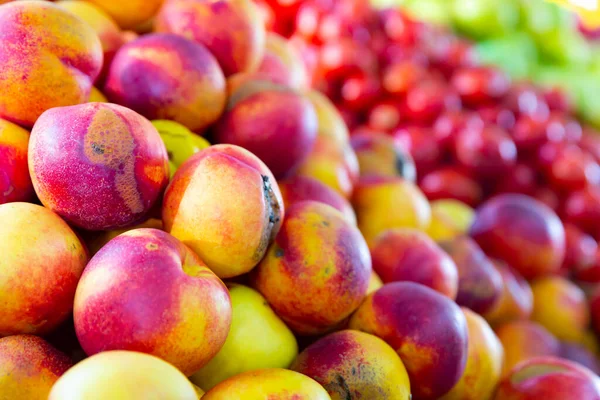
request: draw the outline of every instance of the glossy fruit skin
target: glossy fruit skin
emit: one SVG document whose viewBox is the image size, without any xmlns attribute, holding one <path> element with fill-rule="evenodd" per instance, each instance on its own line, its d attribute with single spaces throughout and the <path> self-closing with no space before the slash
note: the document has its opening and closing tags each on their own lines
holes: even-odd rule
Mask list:
<svg viewBox="0 0 600 400">
<path fill-rule="evenodd" d="M 107 97 L 113 102 L 129 108 L 143 115 L 149 119 L 166 119 L 181 123 L 194 132 L 202 132 L 220 117 L 226 107 L 226 91 L 225 78 L 217 61 L 205 46 L 177 35 L 161 33 L 145 35 L 121 47 L 111 64 L 104 90 Z M 157 66 L 156 54 L 161 54 L 160 62 Z"/>
<path fill-rule="evenodd" d="M 468 356 L 465 371 L 456 385 L 445 395 L 440 399 L 445 400 L 487 400 L 491 399 L 501 376 L 502 365 L 504 358 L 504 350 L 502 344 L 488 324 L 481 316 L 467 308 L 461 308 L 466 318 L 469 337 L 468 346 Z"/>
<path fill-rule="evenodd" d="M 510 81 L 508 77 L 498 70 L 485 67 L 473 67 L 460 69 L 452 76 L 451 84 L 461 97 L 462 101 L 468 105 L 478 105 L 499 99 L 507 93 L 509 89 Z"/>
<path fill-rule="evenodd" d="M 425 285 L 454 300 L 457 296 L 459 275 L 456 266 L 450 257 L 432 240 L 423 232 L 410 229 L 391 229 L 385 231 L 377 237 L 371 246 L 371 252 L 374 270 L 385 283 L 401 281 L 411 281 Z"/>
<path fill-rule="evenodd" d="M 502 279 L 500 274 L 494 267 L 492 263 L 478 245 L 466 235 L 440 244 L 442 248 L 450 255 L 456 265 L 459 278 L 457 296 L 456 300 L 459 305 L 467 307 L 480 314 L 484 314 L 492 309 L 500 299 L 502 290 Z"/>
<path fill-rule="evenodd" d="M 264 255 L 268 246 L 279 230 L 285 213 L 285 208 L 276 180 L 267 166 L 254 155 L 241 147 L 230 145 L 215 145 L 201 151 L 190 158 L 179 168 L 165 193 L 162 210 L 162 218 L 165 230 L 185 243 L 221 278 L 231 278 L 248 272 L 257 265 Z"/>
<path fill-rule="evenodd" d="M 547 356 L 557 356 L 560 351 L 560 343 L 557 338 L 542 326 L 534 322 L 523 320 L 517 320 L 498 326 L 495 331 L 502 344 L 505 351 L 505 356 L 502 375 L 507 376 L 514 367 L 520 363 L 536 357 Z"/>
<path fill-rule="evenodd" d="M 316 140 L 318 129 L 318 120 L 314 108 L 309 100 L 300 93 L 289 89 L 283 86 L 249 82 L 236 90 L 230 99 L 227 110 L 215 128 L 215 137 L 217 142 L 237 145 L 250 151 L 261 159 L 269 168 L 276 178 L 280 179 L 291 176 L 305 161 L 309 155 Z"/>
<path fill-rule="evenodd" d="M 543 398 L 549 400 L 586 399 L 595 400 L 600 399 L 600 378 L 587 368 L 572 362 L 553 357 L 539 357 L 524 362 L 515 367 L 511 374 L 501 382 L 495 400 L 531 400 Z"/>
<path fill-rule="evenodd" d="M 14 335 L 0 339 L 0 366 L 2 373 L 0 380 L 0 391 L 5 399 L 16 398 L 25 398 L 33 400 L 46 400 L 54 383 L 72 366 L 72 361 L 64 354 L 39 337 L 31 335 Z"/>
<path fill-rule="evenodd" d="M 0 259 L 0 300 L 4 306 L 0 309 L 0 337 L 21 334 L 34 334 L 43 335 L 51 332 L 67 319 L 73 308 L 73 300 L 78 281 L 88 261 L 88 255 L 84 245 L 74 231 L 56 214 L 46 208 L 28 203 L 15 202 L 0 205 L 0 217 L 3 222 L 0 228 L 0 252 L 4 255 Z"/>
<path fill-rule="evenodd" d="M 222 382 L 206 393 L 203 397 L 204 400 L 259 400 L 272 398 L 282 400 L 329 400 L 331 399 L 326 390 L 318 383 L 305 375 L 290 370 L 273 368 L 275 369 L 269 369 L 255 370 L 240 374 Z"/>
<path fill-rule="evenodd" d="M 372 269 L 371 258 L 365 241 L 357 228 L 346 221 L 341 213 L 328 205 L 312 201 L 295 203 L 288 209 L 281 229 L 261 262 L 251 273 L 251 283 L 269 302 L 277 314 L 299 335 L 316 335 L 329 332 L 341 325 L 360 304 L 366 295 Z"/>
<path fill-rule="evenodd" d="M 28 128 L 32 127 L 39 116 L 48 109 L 84 103 L 88 98 L 94 81 L 100 72 L 103 60 L 102 46 L 95 31 L 86 23 L 74 15 L 49 2 L 35 2 L 29 1 L 6 4 L 0 11 L 0 34 L 3 38 L 3 45 L 0 51 L 0 61 L 4 67 L 0 82 L 3 89 L 0 95 L 0 117 Z"/>
<path fill-rule="evenodd" d="M 482 130 L 474 129 L 463 129 L 454 139 L 454 155 L 458 163 L 468 170 L 473 171 L 474 174 L 481 177 L 498 177 L 503 175 L 515 165 L 517 158 L 517 149 L 514 143 L 508 134 L 501 128 L 494 126 L 486 126 Z"/>
<path fill-rule="evenodd" d="M 209 390 L 221 382 L 240 373 L 265 368 L 288 368 L 298 354 L 298 346 L 297 341 L 292 332 L 274 312 L 260 293 L 246 286 L 229 283 L 227 287 L 231 298 L 232 308 L 232 323 L 226 340 L 220 351 L 211 359 L 207 365 L 190 377 L 191 381 L 204 389 Z M 250 342 L 254 344 L 250 347 L 246 344 Z"/>
<path fill-rule="evenodd" d="M 400 400 L 408 400 L 410 396 L 410 383 L 405 367 L 394 349 L 377 337 L 366 333 L 353 330 L 344 330 L 327 335 L 306 348 L 298 357 L 290 368 L 295 371 L 302 373 L 316 380 L 326 389 L 333 400 L 343 400 L 349 398 L 392 398 Z"/>
<path fill-rule="evenodd" d="M 352 203 L 356 211 L 358 226 L 368 243 L 372 243 L 379 234 L 388 229 L 397 228 L 412 228 L 424 231 L 429 225 L 431 218 L 431 210 L 428 202 L 424 195 L 416 185 L 401 178 L 393 177 L 386 177 L 370 176 L 361 179 L 352 196 Z"/>
<path fill-rule="evenodd" d="M 144 352 L 162 358 L 175 366 L 188 376 L 200 369 L 218 352 L 225 342 L 231 323 L 231 303 L 229 294 L 224 284 L 204 263 L 201 259 L 186 246 L 168 233 L 154 229 L 137 229 L 125 233 L 112 240 L 92 258 L 79 282 L 74 303 L 74 320 L 77 337 L 88 356 L 109 350 L 124 350 Z M 170 315 L 167 320 L 163 315 Z"/>
<path fill-rule="evenodd" d="M 415 399 L 436 399 L 446 393 L 457 383 L 465 368 L 467 357 L 467 329 L 465 316 L 453 301 L 429 288 L 412 282 L 393 282 L 385 285 L 377 291 L 367 297 L 350 321 L 350 328 L 364 331 L 380 337 L 397 350 L 407 369 L 411 382 L 412 394 Z"/>
<path fill-rule="evenodd" d="M 489 200 L 478 209 L 475 220 L 470 230 L 470 234 L 486 253 L 490 256 L 504 260 L 518 271 L 526 278 L 534 278 L 558 271 L 564 259 L 565 247 L 565 235 L 562 223 L 553 211 L 541 203 L 527 196 L 514 194 L 503 194 Z"/>
<path fill-rule="evenodd" d="M 567 279 L 556 276 L 538 279 L 532 283 L 532 289 L 534 297 L 534 306 L 531 318 L 546 328 L 559 339 L 575 342 L 581 342 L 590 323 L 590 311 L 585 294 L 579 287 Z"/>
<path fill-rule="evenodd" d="M 24 201 L 28 201 L 33 198 L 34 192 L 27 165 L 27 161 L 29 137 L 29 132 L 15 124 L 0 118 L 0 204 L 11 202 Z"/>
<path fill-rule="evenodd" d="M 138 352 L 124 351 L 106 351 L 87 358 L 70 369 L 63 375 L 53 387 L 48 400 L 87 399 L 91 400 L 145 398 L 156 396 L 165 400 L 193 400 L 197 399 L 196 391 L 185 375 L 170 364 L 154 356 Z"/>
<path fill-rule="evenodd" d="M 335 208 L 343 214 L 348 222 L 352 224 L 356 224 L 356 216 L 350 202 L 334 190 L 316 179 L 300 176 L 296 176 L 289 179 L 279 182 L 279 187 L 282 194 L 285 207 L 289 208 L 292 204 L 304 201 L 317 201 L 331 206 Z"/>
<path fill-rule="evenodd" d="M 36 122 L 31 134 L 29 146 L 29 168 L 35 190 L 42 203 L 73 225 L 88 230 L 109 230 L 130 226 L 144 220 L 163 192 L 169 180 L 167 151 L 157 131 L 148 120 L 133 111 L 121 106 L 109 103 L 89 103 L 75 106 L 56 108 L 46 111 Z"/>
<path fill-rule="evenodd" d="M 515 320 L 526 320 L 530 318 L 533 308 L 533 294 L 529 284 L 518 272 L 502 261 L 497 260 L 493 260 L 494 266 L 501 275 L 503 288 L 499 299 L 496 303 L 484 316 L 489 323 L 494 327 L 500 326 L 501 324 Z"/>
<path fill-rule="evenodd" d="M 416 180 L 416 169 L 414 161 L 408 152 L 404 149 L 392 138 L 387 135 L 377 133 L 373 134 L 358 133 L 352 135 L 350 142 L 358 158 L 361 177 L 373 175 L 382 176 L 398 176 L 413 182 Z"/>
<path fill-rule="evenodd" d="M 209 2 L 188 0 L 169 0 L 161 9 L 156 18 L 156 31 L 174 33 L 204 44 L 216 58 L 226 76 L 232 75 L 239 72 L 251 72 L 257 69 L 264 55 L 266 36 L 264 25 L 261 20 L 258 7 L 250 0 L 222 0 Z M 181 20 L 190 21 L 186 24 L 182 24 Z"/>
<path fill-rule="evenodd" d="M 430 201 L 445 199 L 454 199 L 460 201 L 473 207 L 479 205 L 483 197 L 482 189 L 475 179 L 460 171 L 454 168 L 442 168 L 433 171 L 423 176 L 418 185 Z"/>
</svg>

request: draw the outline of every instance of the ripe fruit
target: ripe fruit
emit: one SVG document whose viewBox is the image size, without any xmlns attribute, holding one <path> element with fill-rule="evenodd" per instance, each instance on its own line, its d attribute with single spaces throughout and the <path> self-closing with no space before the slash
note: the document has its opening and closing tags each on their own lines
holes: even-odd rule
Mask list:
<svg viewBox="0 0 600 400">
<path fill-rule="evenodd" d="M 108 74 L 104 92 L 111 101 L 129 108 L 143 115 L 149 119 L 166 119 L 181 123 L 192 131 L 201 132 L 217 120 L 225 109 L 226 101 L 226 89 L 225 78 L 217 61 L 209 51 L 202 45 L 185 38 L 171 34 L 149 34 L 128 43 L 121 48 L 114 57 Z M 160 53 L 160 63 L 155 57 Z"/>
<path fill-rule="evenodd" d="M 108 399 L 138 399 L 156 397 L 166 400 L 192 400 L 197 399 L 196 391 L 193 386 L 183 374 L 172 365 L 156 357 L 138 352 L 124 351 L 107 351 L 89 357 L 68 370 L 54 385 L 49 396 L 48 400 L 81 399 L 97 400 Z"/>
<path fill-rule="evenodd" d="M 361 179 L 352 197 L 352 202 L 357 215 L 358 225 L 368 244 L 372 243 L 379 234 L 388 229 L 397 228 L 412 228 L 424 231 L 430 223 L 431 215 L 431 210 L 426 198 L 416 185 L 404 179 L 395 177 L 369 176 Z"/>
<path fill-rule="evenodd" d="M 216 58 L 226 76 L 232 75 L 239 72 L 251 72 L 257 69 L 263 58 L 266 38 L 265 29 L 261 20 L 258 7 L 250 0 L 228 0 L 206 1 L 182 0 L 169 0 L 164 4 L 156 18 L 156 31 L 161 32 L 167 32 L 177 34 L 193 40 L 205 45 Z M 181 21 L 188 21 L 184 25 Z"/>
<path fill-rule="evenodd" d="M 147 119 L 124 107 L 108 103 L 89 103 L 80 105 L 48 110 L 37 120 L 31 135 L 29 149 L 29 168 L 36 193 L 44 205 L 75 226 L 89 230 L 107 230 L 125 227 L 144 220 L 168 183 L 168 159 L 165 147 L 157 131 Z"/>
<path fill-rule="evenodd" d="M 205 400 L 261 400 L 265 399 L 298 400 L 330 400 L 330 397 L 324 388 L 312 379 L 302 374 L 296 372 L 283 369 L 264 369 L 247 372 L 237 375 L 219 384 L 205 394 L 202 399 Z"/>
<path fill-rule="evenodd" d="M 554 212 L 540 202 L 527 196 L 514 194 L 507 194 L 497 196 L 483 204 L 478 210 L 470 231 L 471 235 L 488 255 L 504 260 L 518 271 L 526 278 L 533 278 L 543 276 L 558 271 L 564 259 L 565 249 L 565 237 L 563 225 Z"/>
<path fill-rule="evenodd" d="M 28 201 L 33 197 L 34 193 L 32 184 L 27 165 L 27 160 L 29 137 L 29 132 L 15 124 L 0 118 L 0 204 L 18 201 Z"/>
<path fill-rule="evenodd" d="M 73 308 L 73 300 L 78 281 L 88 260 L 86 250 L 78 237 L 60 217 L 46 208 L 27 203 L 9 203 L 0 205 L 0 255 L 0 301 L 3 305 L 0 311 L 0 337 L 19 334 L 45 334 L 50 332 L 66 319 Z"/>
<path fill-rule="evenodd" d="M 410 229 L 389 229 L 377 236 L 371 246 L 371 252 L 374 270 L 385 283 L 401 281 L 411 281 L 427 286 L 454 300 L 458 290 L 458 272 L 456 266 L 450 257 L 431 239 L 425 233 Z"/>
<path fill-rule="evenodd" d="M 191 376 L 191 381 L 208 391 L 221 382 L 243 372 L 267 368 L 288 368 L 298 353 L 298 345 L 292 332 L 274 312 L 260 293 L 248 287 L 236 284 L 228 284 L 232 307 L 232 323 L 225 343 L 219 352 L 201 369 Z"/>
<path fill-rule="evenodd" d="M 109 350 L 124 350 L 139 351 L 157 356 L 171 363 L 187 375 L 191 375 L 205 365 L 220 349 L 225 342 L 231 321 L 231 303 L 226 287 L 189 248 L 167 233 L 154 229 L 137 229 L 125 233 L 113 239 L 92 258 L 80 280 L 75 298 L 74 319 L 78 339 L 86 353 L 90 355 Z"/>
<path fill-rule="evenodd" d="M 183 164 L 175 175 L 164 196 L 162 214 L 165 230 L 186 244 L 221 278 L 235 277 L 250 271 L 263 257 L 269 244 L 278 232 L 284 213 L 283 201 L 275 179 L 269 170 L 256 156 L 244 149 L 231 145 L 216 145 L 203 150 L 190 158 Z"/>
<path fill-rule="evenodd" d="M 328 205 L 311 201 L 293 204 L 287 212 L 282 228 L 262 261 L 251 274 L 251 281 L 271 305 L 277 314 L 297 333 L 303 335 L 314 335 L 331 331 L 341 324 L 360 304 L 365 297 L 371 274 L 371 258 L 365 242 L 357 228 L 346 221 L 341 213 Z"/>
<path fill-rule="evenodd" d="M 393 348 L 377 337 L 366 333 L 352 330 L 345 330 L 325 336 L 306 348 L 292 364 L 291 369 L 313 378 L 327 390 L 332 400 L 342 400 L 350 398 L 366 398 L 373 399 L 386 397 L 401 400 L 408 400 L 410 396 L 410 384 L 406 370 L 398 355 Z"/>
<path fill-rule="evenodd" d="M 71 367 L 72 362 L 66 355 L 57 350 L 41 338 L 31 335 L 15 335 L 0 339 L 0 371 L 0 392 L 5 399 L 17 399 L 46 400 L 54 383 L 59 379 L 61 375 Z"/>
<path fill-rule="evenodd" d="M 4 5 L 0 10 L 0 35 L 4 38 L 0 53 L 0 62 L 3 67 L 3 72 L 0 76 L 0 85 L 2 89 L 0 96 L 0 117 L 30 128 L 42 113 L 51 108 L 84 103 L 89 97 L 91 88 L 101 69 L 103 57 L 102 47 L 97 35 L 89 25 L 74 15 L 51 3 L 27 1 Z"/>
<path fill-rule="evenodd" d="M 235 91 L 229 101 L 226 112 L 215 128 L 215 137 L 217 142 L 238 145 L 250 151 L 261 159 L 269 168 L 276 178 L 285 178 L 294 173 L 308 157 L 317 136 L 318 126 L 317 116 L 310 101 L 301 94 L 283 86 L 258 81 L 245 83 Z"/>
<path fill-rule="evenodd" d="M 393 282 L 385 285 L 374 293 L 369 295 L 352 317 L 349 325 L 351 329 L 356 329 L 379 336 L 397 351 L 403 361 L 409 375 L 412 392 L 416 399 L 436 399 L 448 392 L 459 380 L 465 369 L 467 358 L 467 327 L 465 318 L 459 307 L 450 299 L 420 284 L 409 282 Z"/>
</svg>

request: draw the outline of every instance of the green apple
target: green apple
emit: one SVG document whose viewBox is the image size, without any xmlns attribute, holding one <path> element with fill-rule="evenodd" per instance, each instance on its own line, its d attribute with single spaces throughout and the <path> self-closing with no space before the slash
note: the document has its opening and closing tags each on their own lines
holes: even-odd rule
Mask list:
<svg viewBox="0 0 600 400">
<path fill-rule="evenodd" d="M 178 167 L 190 157 L 201 150 L 210 146 L 210 143 L 205 139 L 195 134 L 184 126 L 176 122 L 168 120 L 153 120 L 152 123 L 159 133 L 164 142 L 168 153 L 171 178 Z"/>
<path fill-rule="evenodd" d="M 224 345 L 217 355 L 202 369 L 190 377 L 191 381 L 205 390 L 209 390 L 222 381 L 240 373 L 253 370 L 271 368 L 288 368 L 298 354 L 298 347 L 297 342 L 292 332 L 274 312 L 265 299 L 260 293 L 248 287 L 237 284 L 228 284 L 233 311 L 231 329 Z"/>
</svg>

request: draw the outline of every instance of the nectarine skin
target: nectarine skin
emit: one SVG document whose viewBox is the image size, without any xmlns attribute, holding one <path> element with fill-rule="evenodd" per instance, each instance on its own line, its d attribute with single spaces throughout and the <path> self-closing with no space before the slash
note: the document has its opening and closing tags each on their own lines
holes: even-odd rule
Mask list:
<svg viewBox="0 0 600 400">
<path fill-rule="evenodd" d="M 387 284 L 369 296 L 351 318 L 349 327 L 379 336 L 397 351 L 406 367 L 410 378 L 413 397 L 417 400 L 437 399 L 446 393 L 458 382 L 464 371 L 467 359 L 468 334 L 465 316 L 453 301 L 429 288 L 412 282 L 397 282 Z"/>
<path fill-rule="evenodd" d="M 307 335 L 325 333 L 335 328 L 347 318 L 360 304 L 366 295 L 372 269 L 370 255 L 365 242 L 357 228 L 346 221 L 341 213 L 328 205 L 312 201 L 306 201 L 291 205 L 281 230 L 262 261 L 251 274 L 253 285 L 262 293 L 278 315 L 297 333 Z"/>
<path fill-rule="evenodd" d="M 322 385 L 328 392 L 333 400 L 358 399 L 387 399 L 406 400 L 410 399 L 410 384 L 406 370 L 397 353 L 387 344 L 377 337 L 363 332 L 351 330 L 345 330 L 330 334 L 311 345 L 302 352 L 290 368 L 314 379 Z"/>
<path fill-rule="evenodd" d="M 15 335 L 0 339 L 0 398 L 9 399 L 47 400 L 49 394 L 53 384 L 59 379 L 61 375 L 71 367 L 72 363 L 68 357 L 39 337 L 31 335 Z"/>
<path fill-rule="evenodd" d="M 290 179 L 278 182 L 286 208 L 289 208 L 292 204 L 308 200 L 317 201 L 329 205 L 343 213 L 349 223 L 356 224 L 356 217 L 353 209 L 348 200 L 343 197 L 331 188 L 317 180 L 312 178 L 300 176 L 295 176 Z"/>
<path fill-rule="evenodd" d="M 92 86 L 102 67 L 103 59 L 102 47 L 97 35 L 89 25 L 72 14 L 49 2 L 31 1 L 18 1 L 3 6 L 0 10 L 0 36 L 3 44 L 0 48 L 0 63 L 3 67 L 0 76 L 0 117 L 30 128 L 42 113 L 51 108 L 79 104 L 87 101 Z"/>
<path fill-rule="evenodd" d="M 125 227 L 143 220 L 165 189 L 169 178 L 167 150 L 157 131 L 147 119 L 124 107 L 108 103 L 88 103 L 81 105 L 51 109 L 44 113 L 37 121 L 32 131 L 29 146 L 29 168 L 36 193 L 44 205 L 58 214 L 71 224 L 87 230 L 107 230 Z"/>
<path fill-rule="evenodd" d="M 137 229 L 125 233 L 112 240 L 92 258 L 80 280 L 75 298 L 74 317 L 77 336 L 84 350 L 90 355 L 109 350 L 126 350 L 143 352 L 160 357 L 174 365 L 186 375 L 191 375 L 203 366 L 220 350 L 226 339 L 231 321 L 231 301 L 226 287 L 189 248 L 167 233 L 154 229 Z"/>
<path fill-rule="evenodd" d="M 302 374 L 293 371 L 274 368 L 276 369 L 265 369 L 252 371 L 240 374 L 228 379 L 216 386 L 205 394 L 203 400 L 262 400 L 266 399 L 281 400 L 330 400 L 330 397 L 322 386 L 312 379 Z"/>
<path fill-rule="evenodd" d="M 371 252 L 374 270 L 385 283 L 400 281 L 411 281 L 425 285 L 454 300 L 458 290 L 459 277 L 456 265 L 449 255 L 424 233 L 413 229 L 390 229 L 377 236 L 371 247 Z"/>
<path fill-rule="evenodd" d="M 73 309 L 73 301 L 78 281 L 88 261 L 87 251 L 79 238 L 60 217 L 46 208 L 34 204 L 16 202 L 0 205 L 0 255 L 0 304 L 0 337 L 18 334 L 45 334 L 50 332 L 66 319 Z"/>
<path fill-rule="evenodd" d="M 262 161 L 248 151 L 240 147 L 231 145 L 216 145 L 200 151 L 183 163 L 175 175 L 165 194 L 162 212 L 164 228 L 195 251 L 220 278 L 231 278 L 248 272 L 258 264 L 263 257 L 269 245 L 279 230 L 284 216 L 284 204 L 276 181 L 271 172 Z"/>
<path fill-rule="evenodd" d="M 149 119 L 168 119 L 182 124 L 194 132 L 201 132 L 220 117 L 225 108 L 226 100 L 226 87 L 224 75 L 216 59 L 203 45 L 173 34 L 150 34 L 128 43 L 119 50 L 115 56 L 109 71 L 104 92 L 111 101 L 129 108 L 143 115 Z"/>
<path fill-rule="evenodd" d="M 171 32 L 192 39 L 205 45 L 218 60 L 226 76 L 241 72 L 251 72 L 257 69 L 264 55 L 266 36 L 265 29 L 259 13 L 258 7 L 250 0 L 224 0 L 206 1 L 184 0 L 170 0 L 164 4 L 156 19 L 156 31 L 161 32 Z"/>
<path fill-rule="evenodd" d="M 276 178 L 281 179 L 293 174 L 307 158 L 311 151 L 317 135 L 317 118 L 314 108 L 308 99 L 300 93 L 279 85 L 257 81 L 250 81 L 238 88 L 230 98 L 227 110 L 215 129 L 215 135 L 217 142 L 237 145 L 245 148 L 260 158 L 270 169 Z"/>
<path fill-rule="evenodd" d="M 491 199 L 482 205 L 477 211 L 475 219 L 470 230 L 470 234 L 488 255 L 505 261 L 528 279 L 543 276 L 558 271 L 563 263 L 565 252 L 565 233 L 562 223 L 556 214 L 544 204 L 528 196 L 515 194 L 504 194 Z"/>
<path fill-rule="evenodd" d="M 499 385 L 495 400 L 536 400 L 540 399 L 549 400 L 600 400 L 600 378 L 588 369 L 576 363 L 554 357 L 537 357 L 518 364 L 504 380 Z"/>
<path fill-rule="evenodd" d="M 0 118 L 0 204 L 18 201 L 28 201 L 33 197 L 34 193 L 32 184 L 27 165 L 27 160 L 29 137 L 29 132 L 15 124 Z"/>
</svg>

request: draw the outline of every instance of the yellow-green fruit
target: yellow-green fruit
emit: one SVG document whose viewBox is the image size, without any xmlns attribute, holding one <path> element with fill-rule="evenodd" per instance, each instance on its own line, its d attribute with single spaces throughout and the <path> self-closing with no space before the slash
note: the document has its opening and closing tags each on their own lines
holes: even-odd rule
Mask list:
<svg viewBox="0 0 600 400">
<path fill-rule="evenodd" d="M 258 369 L 273 368 L 287 368 L 293 361 L 298 353 L 298 346 L 295 338 L 291 331 L 274 312 L 260 293 L 246 286 L 235 284 L 228 284 L 233 311 L 232 324 L 225 344 L 216 356 L 203 368 L 191 377 L 192 382 L 208 391 L 221 382 L 237 374 Z"/>
<path fill-rule="evenodd" d="M 195 134 L 184 126 L 176 122 L 168 120 L 155 120 L 151 122 L 158 131 L 166 146 L 169 158 L 171 171 L 171 177 L 177 168 L 190 157 L 201 150 L 210 146 L 210 143 L 205 139 Z"/>
<path fill-rule="evenodd" d="M 467 233 L 473 220 L 475 211 L 465 203 L 452 199 L 441 199 L 430 203 L 432 216 L 430 225 L 427 230 L 428 235 L 437 242 L 451 240 Z"/>
</svg>

